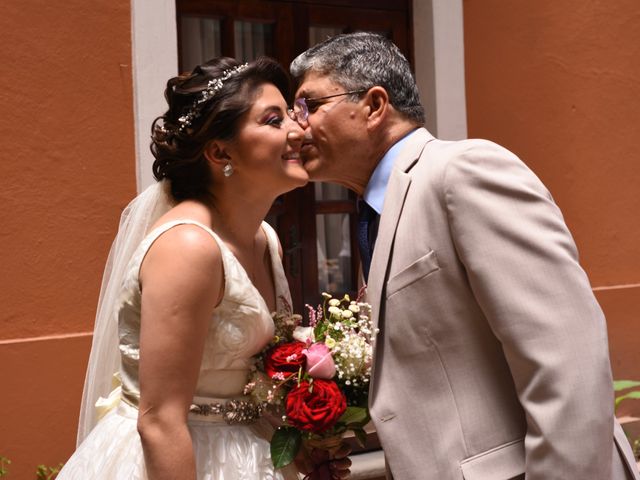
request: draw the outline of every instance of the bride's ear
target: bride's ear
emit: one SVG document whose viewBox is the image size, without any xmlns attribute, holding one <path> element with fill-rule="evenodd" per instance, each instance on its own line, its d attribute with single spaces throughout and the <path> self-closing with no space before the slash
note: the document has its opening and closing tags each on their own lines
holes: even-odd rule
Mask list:
<svg viewBox="0 0 640 480">
<path fill-rule="evenodd" d="M 205 156 L 209 162 L 215 165 L 222 166 L 226 165 L 229 161 L 230 157 L 227 153 L 224 143 L 216 140 L 209 142 L 205 148 L 204 153 Z"/>
</svg>

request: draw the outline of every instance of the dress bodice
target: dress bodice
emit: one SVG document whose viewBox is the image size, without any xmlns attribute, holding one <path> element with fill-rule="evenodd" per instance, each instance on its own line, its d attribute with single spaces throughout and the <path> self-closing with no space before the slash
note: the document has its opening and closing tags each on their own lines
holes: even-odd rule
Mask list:
<svg viewBox="0 0 640 480">
<path fill-rule="evenodd" d="M 178 225 L 187 224 L 195 225 L 205 230 L 215 239 L 221 251 L 225 280 L 223 298 L 213 312 L 205 344 L 195 395 L 196 397 L 227 398 L 241 396 L 252 364 L 252 357 L 261 351 L 272 338 L 274 333 L 274 326 L 271 314 L 264 300 L 240 263 L 216 233 L 206 226 L 191 220 L 176 220 L 162 225 L 154 230 L 143 240 L 131 259 L 124 282 L 118 309 L 118 326 L 121 363 L 122 396 L 129 403 L 137 407 L 139 399 L 139 381 L 138 376 L 141 309 L 141 292 L 139 280 L 139 271 L 144 257 L 155 240 L 168 230 Z M 263 222 L 262 229 L 266 236 L 271 261 L 276 297 L 276 309 L 281 310 L 286 302 L 291 303 L 287 282 L 279 256 L 277 234 L 267 223 Z"/>
</svg>

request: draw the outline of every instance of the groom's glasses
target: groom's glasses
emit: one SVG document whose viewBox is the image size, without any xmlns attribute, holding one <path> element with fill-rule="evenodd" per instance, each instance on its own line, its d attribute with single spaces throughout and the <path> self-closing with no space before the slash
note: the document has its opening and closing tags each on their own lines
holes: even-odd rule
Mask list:
<svg viewBox="0 0 640 480">
<path fill-rule="evenodd" d="M 301 97 L 295 100 L 294 103 L 293 108 L 288 111 L 290 117 L 299 123 L 306 123 L 308 120 L 309 114 L 315 113 L 319 107 L 328 102 L 329 99 L 347 95 L 361 94 L 368 91 L 368 89 L 352 91 L 314 98 L 309 98 Z"/>
</svg>

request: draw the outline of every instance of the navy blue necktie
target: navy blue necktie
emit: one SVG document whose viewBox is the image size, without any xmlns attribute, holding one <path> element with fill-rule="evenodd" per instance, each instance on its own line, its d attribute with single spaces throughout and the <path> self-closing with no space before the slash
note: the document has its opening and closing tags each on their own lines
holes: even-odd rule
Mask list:
<svg viewBox="0 0 640 480">
<path fill-rule="evenodd" d="M 368 278 L 369 271 L 377 234 L 379 219 L 379 214 L 363 200 L 359 198 L 358 203 L 358 243 L 365 282 Z"/>
</svg>

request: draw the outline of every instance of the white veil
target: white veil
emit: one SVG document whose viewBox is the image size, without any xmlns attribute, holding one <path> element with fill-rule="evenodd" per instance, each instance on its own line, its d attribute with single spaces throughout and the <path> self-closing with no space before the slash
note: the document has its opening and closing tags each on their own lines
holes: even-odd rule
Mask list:
<svg viewBox="0 0 640 480">
<path fill-rule="evenodd" d="M 105 266 L 95 322 L 91 352 L 87 369 L 80 413 L 77 441 L 78 446 L 94 427 L 98 420 L 95 409 L 95 404 L 100 397 L 107 397 L 111 391 L 113 374 L 118 372 L 120 359 L 118 347 L 118 322 L 116 308 L 127 266 L 134 252 L 153 224 L 173 206 L 169 190 L 169 182 L 164 180 L 154 184 L 146 189 L 125 208 L 121 216 L 117 235 L 113 243 Z"/>
</svg>

